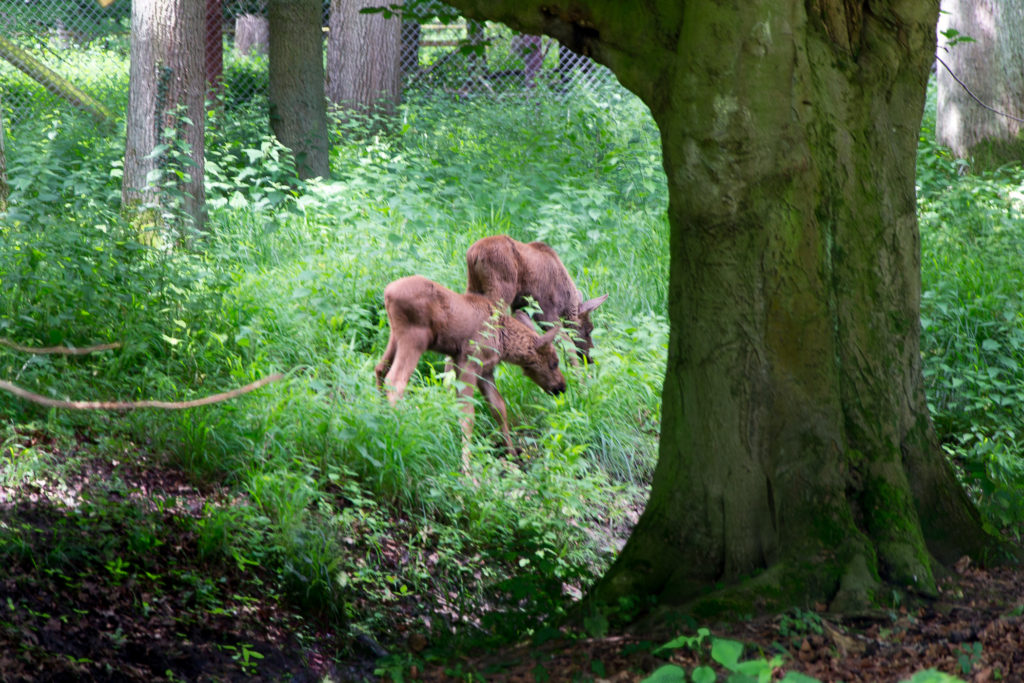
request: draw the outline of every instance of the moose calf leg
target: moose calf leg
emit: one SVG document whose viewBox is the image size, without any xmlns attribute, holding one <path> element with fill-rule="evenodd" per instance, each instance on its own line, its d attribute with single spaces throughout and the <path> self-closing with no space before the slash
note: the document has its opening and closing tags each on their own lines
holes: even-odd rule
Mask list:
<svg viewBox="0 0 1024 683">
<path fill-rule="evenodd" d="M 515 449 L 511 440 L 507 417 L 507 407 L 505 401 L 498 391 L 494 382 L 493 377 L 487 377 L 480 380 L 479 387 L 499 421 L 505 443 L 510 456 L 515 456 Z"/>
<path fill-rule="evenodd" d="M 393 327 L 392 334 L 396 334 L 396 350 L 393 355 L 393 362 L 384 379 L 386 387 L 388 399 L 392 405 L 396 404 L 398 399 L 402 396 L 421 356 L 428 347 L 430 339 L 430 330 L 410 329 L 396 333 Z"/>
<path fill-rule="evenodd" d="M 462 450 L 463 470 L 467 475 L 470 471 L 469 460 L 470 450 L 469 445 L 471 440 L 475 419 L 475 409 L 473 401 L 473 396 L 476 386 L 475 375 L 467 382 L 467 373 L 458 373 L 457 381 L 464 382 L 458 389 L 460 407 L 463 413 L 463 418 L 459 421 L 463 434 L 463 446 Z"/>
<path fill-rule="evenodd" d="M 385 377 L 392 365 L 396 353 L 397 347 L 396 339 L 393 329 L 389 335 L 389 339 L 384 353 L 380 361 L 375 368 L 375 377 L 378 390 L 383 390 Z"/>
</svg>

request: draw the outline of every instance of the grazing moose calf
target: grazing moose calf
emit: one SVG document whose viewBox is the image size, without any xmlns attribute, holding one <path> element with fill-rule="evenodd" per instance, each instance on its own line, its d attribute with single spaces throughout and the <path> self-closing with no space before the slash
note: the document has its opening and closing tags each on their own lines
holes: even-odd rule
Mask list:
<svg viewBox="0 0 1024 683">
<path fill-rule="evenodd" d="M 573 331 L 573 338 L 579 358 L 591 362 L 590 351 L 593 346 L 590 313 L 607 299 L 608 294 L 585 301 L 554 250 L 543 242 L 523 243 L 504 235 L 481 238 L 467 250 L 467 265 L 468 275 L 467 292 L 481 293 L 493 301 L 502 300 L 511 306 L 512 310 L 520 309 L 526 305 L 525 296 L 533 296 L 542 311 L 533 317 L 538 321 L 556 323 L 562 318 Z"/>
<path fill-rule="evenodd" d="M 550 394 L 565 392 L 566 382 L 558 367 L 558 356 L 552 342 L 558 332 L 557 327 L 540 336 L 532 327 L 510 316 L 494 310 L 494 304 L 484 296 L 472 293 L 458 294 L 422 276 L 414 275 L 391 282 L 384 290 L 384 300 L 390 326 L 390 335 L 385 352 L 375 371 L 378 388 L 386 388 L 389 401 L 393 404 L 401 397 L 423 351 L 430 350 L 449 355 L 454 359 L 457 379 L 461 383 L 460 396 L 471 399 L 475 388 L 479 388 L 499 418 L 504 439 L 510 453 L 514 453 L 508 426 L 506 404 L 494 384 L 494 370 L 499 362 L 507 361 L 522 367 L 525 375 Z M 462 427 L 467 438 L 471 435 L 475 411 L 471 401 L 464 401 Z"/>
</svg>

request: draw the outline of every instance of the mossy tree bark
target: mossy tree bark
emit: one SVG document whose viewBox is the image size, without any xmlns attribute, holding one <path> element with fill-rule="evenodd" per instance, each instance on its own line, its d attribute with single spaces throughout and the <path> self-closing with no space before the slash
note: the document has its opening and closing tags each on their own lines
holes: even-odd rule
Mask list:
<svg viewBox="0 0 1024 683">
<path fill-rule="evenodd" d="M 940 35 L 938 56 L 982 103 L 1010 116 L 1004 116 L 985 108 L 941 64 L 937 70 L 937 110 L 936 135 L 939 143 L 950 147 L 959 158 L 973 158 L 972 169 L 981 170 L 1024 159 L 1024 141 L 1020 137 L 1024 112 L 1024 71 L 1019 67 L 1024 59 L 1024 40 L 1017 32 L 1024 23 L 1024 0 L 942 0 L 942 13 L 939 20 L 939 33 L 956 30 L 960 36 L 970 37 L 974 42 L 954 42 Z"/>
<path fill-rule="evenodd" d="M 269 41 L 269 93 L 271 126 L 278 140 L 292 151 L 298 176 L 303 179 L 329 176 L 329 168 L 321 20 L 322 5 L 319 0 L 268 0 Z"/>
<path fill-rule="evenodd" d="M 744 612 L 823 602 L 838 611 L 861 609 L 889 596 L 889 587 L 934 594 L 936 564 L 994 547 L 937 446 L 924 398 L 919 342 L 920 249 L 915 210 L 915 151 L 929 68 L 934 54 L 938 0 L 900 0 L 883 4 L 852 0 L 763 0 L 752 2 L 451 0 L 469 16 L 504 21 L 527 33 L 544 32 L 607 65 L 648 104 L 661 131 L 670 198 L 670 345 L 663 401 L 660 455 L 647 508 L 617 562 L 591 593 L 598 602 L 651 595 L 664 605 L 685 604 L 698 615 L 732 608 Z"/>
</svg>

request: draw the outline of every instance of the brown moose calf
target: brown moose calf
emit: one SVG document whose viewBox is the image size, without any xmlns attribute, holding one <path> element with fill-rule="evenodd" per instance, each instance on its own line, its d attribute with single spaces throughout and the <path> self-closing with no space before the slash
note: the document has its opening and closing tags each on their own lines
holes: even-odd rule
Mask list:
<svg viewBox="0 0 1024 683">
<path fill-rule="evenodd" d="M 541 310 L 533 319 L 553 323 L 563 318 L 573 333 L 572 337 L 580 359 L 591 362 L 590 351 L 593 346 L 590 313 L 607 299 L 607 294 L 584 301 L 569 274 L 554 250 L 543 242 L 522 243 L 506 235 L 484 237 L 476 242 L 467 250 L 468 292 L 483 294 L 493 301 L 501 300 L 513 310 L 522 309 L 526 304 L 525 296 L 533 296 Z"/>
<path fill-rule="evenodd" d="M 541 336 L 529 325 L 494 309 L 494 304 L 484 296 L 471 293 L 459 294 L 418 274 L 393 281 L 384 289 L 384 302 L 390 325 L 390 335 L 385 352 L 375 371 L 378 388 L 385 389 L 392 406 L 400 399 L 423 351 L 431 350 L 451 356 L 454 360 L 457 380 L 461 383 L 460 396 L 471 400 L 475 388 L 479 388 L 499 419 L 505 443 L 510 452 L 514 452 L 507 421 L 507 407 L 494 382 L 494 370 L 499 362 L 506 361 L 522 367 L 525 375 L 550 394 L 565 392 L 566 382 L 559 369 L 557 352 L 552 343 L 559 331 L 556 327 Z M 463 404 L 464 417 L 461 424 L 466 439 L 471 435 L 474 418 L 473 403 L 467 399 Z"/>
</svg>

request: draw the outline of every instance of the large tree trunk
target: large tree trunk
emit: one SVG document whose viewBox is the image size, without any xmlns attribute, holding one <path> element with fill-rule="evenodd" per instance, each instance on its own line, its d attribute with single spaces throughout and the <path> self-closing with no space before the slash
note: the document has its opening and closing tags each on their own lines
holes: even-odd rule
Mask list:
<svg viewBox="0 0 1024 683">
<path fill-rule="evenodd" d="M 934 594 L 936 560 L 950 563 L 962 553 L 978 555 L 993 545 L 937 445 L 924 398 L 919 342 L 920 254 L 915 208 L 915 149 L 934 44 L 937 1 L 913 0 L 882 4 L 842 0 L 764 0 L 754 3 L 687 3 L 659 0 L 644 10 L 622 2 L 452 0 L 469 15 L 504 21 L 527 33 L 544 32 L 606 64 L 648 104 L 661 130 L 670 201 L 670 338 L 659 457 L 648 506 L 619 559 L 591 594 L 600 602 L 653 595 L 662 604 L 685 604 L 697 615 L 723 610 L 746 613 L 820 601 L 841 612 L 881 602 L 893 587 Z"/>
<path fill-rule="evenodd" d="M 974 158 L 974 169 L 993 168 L 1008 162 L 1024 160 L 1024 143 L 1018 139 L 1024 113 L 1024 39 L 1017 33 L 1024 24 L 1024 0 L 942 0 L 942 13 L 939 20 L 939 33 L 954 29 L 962 36 L 972 37 L 973 42 L 959 42 L 947 47 L 948 39 L 940 35 L 937 55 L 984 104 L 1017 119 L 998 114 L 983 106 L 940 64 L 937 71 L 937 110 L 936 133 L 939 143 L 950 147 L 959 158 Z"/>
<path fill-rule="evenodd" d="M 269 92 L 271 125 L 277 138 L 293 152 L 299 178 L 328 177 L 329 169 L 320 0 L 268 0 L 269 37 Z"/>
<path fill-rule="evenodd" d="M 327 95 L 330 101 L 345 109 L 371 113 L 376 112 L 391 113 L 398 104 L 401 92 L 401 53 L 402 21 L 397 15 L 386 19 L 382 13 L 362 14 L 360 9 L 380 6 L 379 0 L 331 0 L 330 29 L 327 54 Z"/>
<path fill-rule="evenodd" d="M 197 229 L 203 226 L 204 200 L 204 112 L 205 76 L 203 43 L 195 37 L 204 35 L 205 0 L 136 0 L 132 3 L 131 26 L 131 57 L 126 146 L 122 187 L 123 210 L 142 226 L 149 228 L 161 225 L 163 212 L 178 207 L 190 218 Z M 169 144 L 170 150 L 154 155 L 153 151 L 159 144 Z M 167 206 L 176 193 L 180 197 L 181 207 Z M 162 185 L 173 184 L 178 192 L 169 194 Z"/>
</svg>

